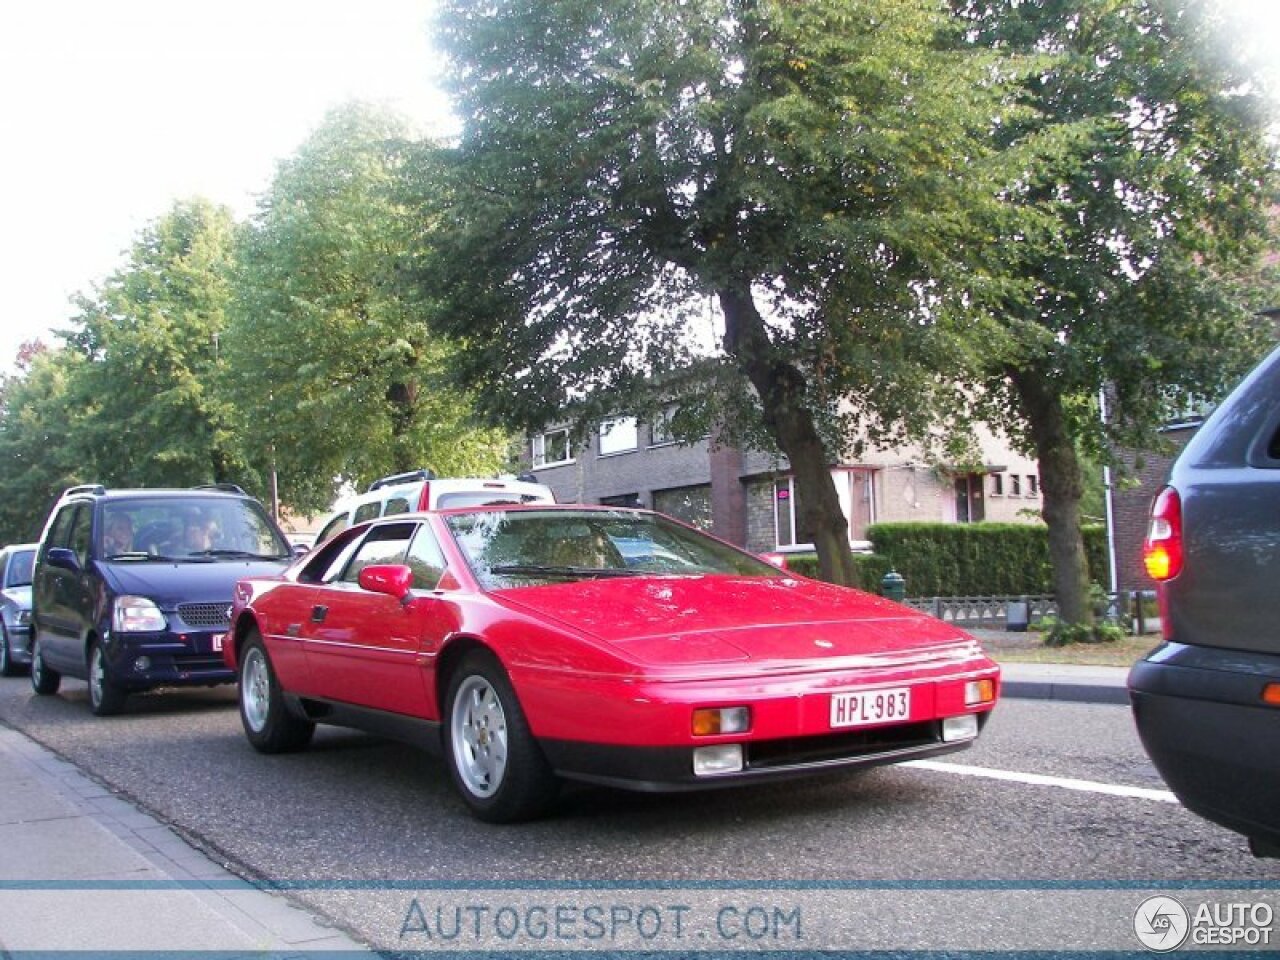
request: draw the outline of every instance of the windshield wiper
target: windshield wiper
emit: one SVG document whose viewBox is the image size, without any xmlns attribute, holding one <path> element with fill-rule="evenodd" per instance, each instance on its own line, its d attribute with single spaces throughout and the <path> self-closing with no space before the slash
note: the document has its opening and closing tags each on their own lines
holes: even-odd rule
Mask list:
<svg viewBox="0 0 1280 960">
<path fill-rule="evenodd" d="M 276 560 L 287 559 L 287 555 L 273 554 L 262 554 L 244 550 L 230 549 L 211 549 L 195 552 L 191 556 L 208 557 L 228 557 L 261 560 Z"/>
<path fill-rule="evenodd" d="M 139 560 L 162 559 L 168 559 L 155 557 L 146 551 L 126 551 L 106 556 L 104 559 L 109 562 L 125 560 Z"/>
<path fill-rule="evenodd" d="M 602 578 L 642 576 L 643 572 L 620 568 L 605 568 L 524 564 L 500 564 L 489 568 L 490 573 L 498 575 L 521 575 L 575 577 L 597 577 Z"/>
</svg>

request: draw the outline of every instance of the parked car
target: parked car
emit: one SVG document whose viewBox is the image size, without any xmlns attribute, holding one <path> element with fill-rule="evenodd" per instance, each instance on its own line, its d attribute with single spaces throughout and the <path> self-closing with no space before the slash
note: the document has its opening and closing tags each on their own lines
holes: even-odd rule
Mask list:
<svg viewBox="0 0 1280 960">
<path fill-rule="evenodd" d="M 0 676 L 14 676 L 28 667 L 31 661 L 30 653 L 31 583 L 36 544 L 14 544 L 0 550 Z"/>
<path fill-rule="evenodd" d="M 280 573 L 293 556 L 285 537 L 260 504 L 237 487 L 225 486 L 178 490 L 136 489 L 109 490 L 97 484 L 68 489 L 50 514 L 39 545 L 33 580 L 33 644 L 31 678 L 36 694 L 56 694 L 64 675 L 88 680 L 91 711 L 100 716 L 122 711 L 129 694 L 163 685 L 210 685 L 235 682 L 235 673 L 222 662 L 221 647 L 228 628 L 234 584 L 240 577 Z"/>
<path fill-rule="evenodd" d="M 266 754 L 302 748 L 319 722 L 360 727 L 443 751 L 457 790 L 475 817 L 496 823 L 533 817 L 546 810 L 562 777 L 644 791 L 675 791 L 747 783 L 935 755 L 965 748 L 977 737 L 998 697 L 999 669 L 967 634 L 940 621 L 867 593 L 797 577 L 681 523 L 648 511 L 551 505 L 482 507 L 389 517 L 347 529 L 278 576 L 246 579 L 237 586 L 232 640 L 223 647 L 226 663 L 240 672 L 240 713 L 248 742 Z"/>
<path fill-rule="evenodd" d="M 418 511 L 476 506 L 486 504 L 555 503 L 555 498 L 550 488 L 534 480 L 532 476 L 483 478 L 438 478 L 432 470 L 424 469 L 381 478 L 373 482 L 364 493 L 352 498 L 325 523 L 314 542 L 321 543 L 336 533 L 350 526 L 380 517 Z"/>
<path fill-rule="evenodd" d="M 1132 668 L 1128 681 L 1136 725 L 1145 748 L 1164 780 L 1189 810 L 1246 836 L 1256 856 L 1280 856 L 1280 591 L 1280 353 L 1279 349 L 1262 362 L 1212 414 L 1174 462 L 1167 485 L 1155 499 L 1143 555 L 1148 572 L 1157 581 L 1164 643 Z"/>
</svg>

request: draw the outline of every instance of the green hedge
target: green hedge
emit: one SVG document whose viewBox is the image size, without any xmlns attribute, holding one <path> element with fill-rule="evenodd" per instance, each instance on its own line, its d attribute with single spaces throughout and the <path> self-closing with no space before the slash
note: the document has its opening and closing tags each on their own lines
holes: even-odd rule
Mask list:
<svg viewBox="0 0 1280 960">
<path fill-rule="evenodd" d="M 890 568 L 889 560 L 874 554 L 855 554 L 853 558 L 857 572 L 859 585 L 863 588 L 878 593 L 880 581 Z M 818 578 L 819 574 L 818 560 L 816 554 L 787 554 L 788 568 L 803 576 Z"/>
<path fill-rule="evenodd" d="M 905 578 L 908 597 L 1043 594 L 1052 592 L 1047 528 L 1038 524 L 1010 524 L 885 523 L 872 525 L 867 531 L 875 552 L 869 555 L 854 555 L 861 586 L 877 592 L 882 577 L 891 567 Z M 1093 525 L 1082 528 L 1091 580 L 1103 584 L 1107 582 L 1105 527 Z M 817 577 L 818 566 L 815 554 L 788 555 L 789 567 L 802 575 Z"/>
</svg>

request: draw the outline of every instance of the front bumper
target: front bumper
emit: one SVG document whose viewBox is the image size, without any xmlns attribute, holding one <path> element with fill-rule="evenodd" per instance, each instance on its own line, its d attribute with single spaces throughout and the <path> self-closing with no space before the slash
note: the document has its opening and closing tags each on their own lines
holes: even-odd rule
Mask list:
<svg viewBox="0 0 1280 960">
<path fill-rule="evenodd" d="M 943 741 L 940 720 L 879 727 L 869 730 L 775 740 L 741 740 L 744 762 L 742 771 L 698 776 L 693 771 L 693 746 L 645 747 L 596 744 L 573 741 L 543 741 L 540 745 L 558 775 L 570 779 L 645 792 L 680 792 L 810 776 L 857 767 L 870 767 L 966 750 L 975 740 Z M 976 714 L 980 731 L 989 715 L 989 711 Z"/>
<path fill-rule="evenodd" d="M 1280 735 L 1280 708 L 1265 706 L 1259 697 L 1266 683 L 1280 683 L 1280 656 L 1167 643 L 1133 666 L 1128 681 L 1135 721 L 1143 746 L 1166 783 L 1188 809 L 1207 819 L 1272 847 L 1280 844 Z"/>
<path fill-rule="evenodd" d="M 159 686 L 190 686 L 213 685 L 235 682 L 236 673 L 224 664 L 221 644 L 226 635 L 225 629 L 196 631 L 108 635 L 103 647 L 107 671 L 111 682 L 130 690 L 139 691 Z"/>
<path fill-rule="evenodd" d="M 11 661 L 16 664 L 25 665 L 31 665 L 31 629 L 29 625 L 5 625 L 9 642 L 9 653 Z"/>
</svg>

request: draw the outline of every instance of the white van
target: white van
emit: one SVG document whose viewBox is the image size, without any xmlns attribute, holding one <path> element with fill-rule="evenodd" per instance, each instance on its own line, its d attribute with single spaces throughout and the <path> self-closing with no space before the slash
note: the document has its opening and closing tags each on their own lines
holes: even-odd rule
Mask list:
<svg viewBox="0 0 1280 960">
<path fill-rule="evenodd" d="M 336 533 L 350 526 L 382 516 L 433 509 L 463 508 L 491 504 L 556 502 L 550 488 L 524 475 L 517 478 L 437 478 L 431 470 L 418 471 L 381 478 L 371 484 L 367 491 L 349 500 L 341 510 L 328 520 L 316 538 L 316 543 L 322 543 Z"/>
</svg>

